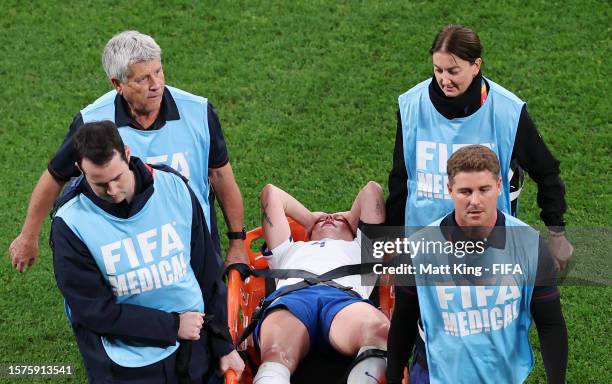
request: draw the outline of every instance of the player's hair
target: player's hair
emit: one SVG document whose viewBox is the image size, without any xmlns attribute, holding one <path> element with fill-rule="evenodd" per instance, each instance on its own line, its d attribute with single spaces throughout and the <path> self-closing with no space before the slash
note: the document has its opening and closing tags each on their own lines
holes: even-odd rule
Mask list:
<svg viewBox="0 0 612 384">
<path fill-rule="evenodd" d="M 124 144 L 118 131 L 117 127 L 113 122 L 106 120 L 107 121 L 94 122 L 83 124 L 74 135 L 73 142 L 75 159 L 80 168 L 82 163 L 85 158 L 97 165 L 104 165 L 114 157 L 116 150 L 123 160 L 127 162 Z"/>
<path fill-rule="evenodd" d="M 152 37 L 141 33 L 137 31 L 124 31 L 114 36 L 109 40 L 104 49 L 102 55 L 102 65 L 106 73 L 109 80 L 117 79 L 123 84 L 127 83 L 130 74 L 129 65 L 145 61 L 154 60 L 161 60 L 161 49 Z"/>
<path fill-rule="evenodd" d="M 469 145 L 454 152 L 447 162 L 447 172 L 449 181 L 452 185 L 455 176 L 461 172 L 474 172 L 487 171 L 491 172 L 496 180 L 499 178 L 500 166 L 497 156 L 492 150 L 485 146 L 481 145 Z"/>
<path fill-rule="evenodd" d="M 478 34 L 470 28 L 460 25 L 447 25 L 440 30 L 434 39 L 430 51 L 431 56 L 437 52 L 449 53 L 454 55 L 473 64 L 477 58 L 482 58 L 482 53 L 483 49 Z"/>
</svg>

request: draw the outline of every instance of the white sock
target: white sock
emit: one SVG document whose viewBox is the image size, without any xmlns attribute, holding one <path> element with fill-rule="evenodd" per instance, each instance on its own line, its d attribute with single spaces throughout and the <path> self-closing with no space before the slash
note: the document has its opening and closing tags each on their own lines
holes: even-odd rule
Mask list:
<svg viewBox="0 0 612 384">
<path fill-rule="evenodd" d="M 361 361 L 353 367 L 349 374 L 347 381 L 347 384 L 378 384 L 384 382 L 384 378 L 386 369 L 386 359 L 377 357 L 370 357 Z M 359 349 L 358 356 L 363 352 L 370 349 L 382 349 L 375 346 L 365 346 Z"/>
<path fill-rule="evenodd" d="M 290 372 L 288 368 L 284 365 L 280 363 L 274 362 L 265 362 L 260 365 L 256 375 L 254 378 L 253 384 L 290 384 Z"/>
</svg>

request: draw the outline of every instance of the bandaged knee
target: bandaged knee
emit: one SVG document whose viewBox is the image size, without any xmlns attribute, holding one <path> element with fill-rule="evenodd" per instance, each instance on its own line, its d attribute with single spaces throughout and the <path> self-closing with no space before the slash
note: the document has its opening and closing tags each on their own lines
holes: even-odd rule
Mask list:
<svg viewBox="0 0 612 384">
<path fill-rule="evenodd" d="M 273 362 L 265 362 L 260 365 L 256 375 L 254 378 L 253 384 L 290 384 L 290 372 L 288 368 L 284 365 L 279 363 Z"/>
<path fill-rule="evenodd" d="M 379 384 L 384 382 L 386 367 L 386 352 L 375 346 L 364 346 L 359 351 L 356 358 L 355 357 L 356 362 L 353 366 L 348 375 L 347 384 Z"/>
</svg>

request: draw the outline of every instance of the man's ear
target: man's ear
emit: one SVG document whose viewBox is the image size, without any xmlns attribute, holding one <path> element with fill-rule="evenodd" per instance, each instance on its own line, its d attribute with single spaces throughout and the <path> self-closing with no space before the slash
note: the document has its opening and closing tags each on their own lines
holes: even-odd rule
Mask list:
<svg viewBox="0 0 612 384">
<path fill-rule="evenodd" d="M 125 144 L 124 146 L 125 150 L 125 156 L 128 163 L 129 164 L 131 154 L 131 150 L 129 146 L 130 145 Z"/>
<path fill-rule="evenodd" d="M 117 79 L 113 78 L 112 80 L 111 78 L 111 82 L 113 86 L 117 92 L 117 93 L 122 94 L 123 84 Z"/>
<path fill-rule="evenodd" d="M 447 189 L 449 193 L 449 195 L 452 194 L 452 185 L 450 181 L 447 184 Z"/>
<path fill-rule="evenodd" d="M 75 161 L 74 165 L 75 165 L 78 170 L 79 170 L 81 174 L 84 174 L 83 170 L 81 168 L 78 163 L 78 162 Z"/>
</svg>

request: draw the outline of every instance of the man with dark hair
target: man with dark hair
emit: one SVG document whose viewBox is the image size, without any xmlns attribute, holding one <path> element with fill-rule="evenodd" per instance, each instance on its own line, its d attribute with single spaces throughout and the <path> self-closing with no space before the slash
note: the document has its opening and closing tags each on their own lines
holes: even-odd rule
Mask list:
<svg viewBox="0 0 612 384">
<path fill-rule="evenodd" d="M 75 167 L 72 140 L 77 129 L 84 123 L 107 120 L 114 122 L 118 126 L 123 141 L 131 147 L 132 152 L 148 163 L 165 164 L 175 169 L 188 178 L 201 206 L 215 245 L 219 249 L 214 200 L 218 198 L 228 228 L 229 248 L 227 252 L 227 262 L 247 262 L 243 240 L 245 236 L 243 228 L 243 204 L 241 194 L 233 173 L 219 119 L 211 103 L 207 99 L 166 85 L 161 59 L 161 49 L 152 37 L 135 31 L 124 31 L 111 38 L 102 52 L 102 64 L 113 89 L 76 114 L 64 141 L 41 176 L 32 194 L 21 233 L 12 242 L 9 249 L 12 264 L 20 273 L 33 264 L 38 256 L 38 240 L 43 221 L 65 183 L 71 178 L 79 175 L 79 169 Z"/>
<path fill-rule="evenodd" d="M 219 366 L 222 370 L 233 369 L 240 375 L 243 363 L 226 335 L 226 288 L 220 278 L 220 265 L 198 200 L 184 178 L 167 166 L 149 166 L 136 157 L 130 156 L 130 148 L 124 145 L 114 123 L 104 122 L 82 124 L 74 136 L 74 148 L 77 164 L 83 175 L 78 184 L 59 200 L 54 215 L 50 242 L 57 284 L 65 299 L 67 310 L 90 382 L 168 383 L 201 382 L 217 364 L 208 362 L 211 357 L 220 358 Z"/>
<path fill-rule="evenodd" d="M 121 138 L 117 133 L 117 128 L 115 124 L 107 120 L 96 123 L 90 123 L 86 130 L 78 131 L 73 140 L 75 164 L 79 169 L 82 169 L 82 162 L 85 155 L 87 155 L 87 159 L 97 165 L 103 165 L 112 159 L 115 153 L 118 152 L 122 160 L 128 162 L 124 145 Z"/>
<path fill-rule="evenodd" d="M 417 319 L 419 334 L 409 380 L 410 384 L 437 383 L 476 383 L 480 382 L 523 383 L 535 364 L 528 336 L 532 318 L 537 326 L 543 361 L 549 383 L 564 383 L 567 362 L 567 332 L 561 308 L 559 292 L 555 282 L 555 267 L 546 245 L 536 231 L 517 219 L 500 211 L 496 206 L 501 188 L 500 169 L 496 154 L 483 145 L 470 145 L 455 152 L 447 162 L 449 181 L 447 187 L 453 201 L 454 211 L 426 227 L 411 238 L 424 244 L 443 244 L 445 249 L 422 250 L 407 260 L 415 269 L 416 287 L 396 283 L 396 300 L 388 342 L 387 384 L 401 383 L 404 368 L 415 342 Z M 513 266 L 504 273 L 498 265 Z"/>
</svg>

